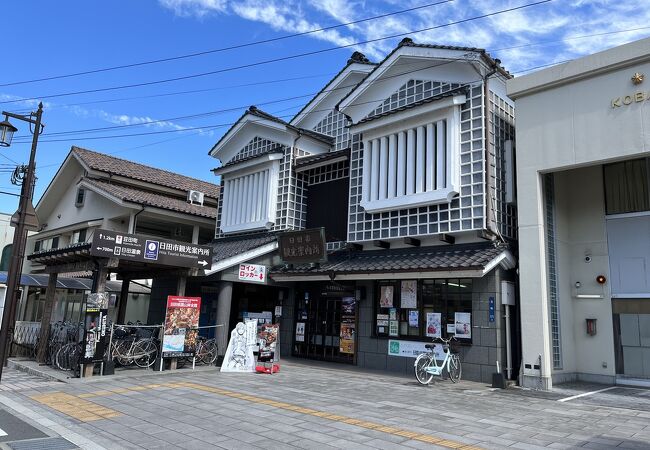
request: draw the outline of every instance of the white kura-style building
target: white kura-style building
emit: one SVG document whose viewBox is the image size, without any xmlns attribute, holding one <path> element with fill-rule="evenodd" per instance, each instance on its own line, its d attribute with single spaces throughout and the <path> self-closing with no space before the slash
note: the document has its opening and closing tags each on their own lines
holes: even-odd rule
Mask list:
<svg viewBox="0 0 650 450">
<path fill-rule="evenodd" d="M 522 385 L 551 388 L 554 383 L 576 380 L 616 383 L 650 384 L 650 103 L 650 39 L 644 39 L 508 81 L 508 95 L 517 102 L 517 167 L 520 274 L 522 345 Z"/>
</svg>

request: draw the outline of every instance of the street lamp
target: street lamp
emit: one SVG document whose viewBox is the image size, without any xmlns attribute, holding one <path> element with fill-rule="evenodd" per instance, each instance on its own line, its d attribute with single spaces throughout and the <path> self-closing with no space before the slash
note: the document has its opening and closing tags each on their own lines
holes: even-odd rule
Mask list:
<svg viewBox="0 0 650 450">
<path fill-rule="evenodd" d="M 44 127 L 41 122 L 43 104 L 39 103 L 38 110 L 26 115 L 11 113 L 3 111 L 5 118 L 0 124 L 0 146 L 7 147 L 11 144 L 14 132 L 18 130 L 9 121 L 9 117 L 22 121 L 27 122 L 34 127 L 32 132 L 33 136 L 29 162 L 28 166 L 23 166 L 19 168 L 24 174 L 21 190 L 18 209 L 11 219 L 11 225 L 16 228 L 13 239 L 12 252 L 7 278 L 7 284 L 4 309 L 0 331 L 0 380 L 5 366 L 10 347 L 15 321 L 15 312 L 18 299 L 19 289 L 28 230 L 38 230 L 38 223 L 32 203 L 33 191 L 35 176 L 35 159 L 38 137 L 42 132 Z"/>
</svg>

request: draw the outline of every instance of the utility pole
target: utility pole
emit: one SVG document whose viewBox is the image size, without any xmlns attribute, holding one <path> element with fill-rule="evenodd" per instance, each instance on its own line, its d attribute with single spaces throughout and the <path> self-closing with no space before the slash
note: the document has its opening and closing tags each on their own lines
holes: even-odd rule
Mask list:
<svg viewBox="0 0 650 450">
<path fill-rule="evenodd" d="M 25 173 L 22 183 L 18 209 L 12 218 L 11 225 L 16 227 L 14 235 L 10 264 L 8 272 L 4 311 L 0 331 L 0 379 L 1 381 L 3 368 L 6 366 L 9 353 L 15 325 L 15 313 L 20 291 L 20 281 L 21 277 L 28 230 L 38 229 L 38 223 L 32 202 L 35 180 L 35 158 L 38 140 L 44 126 L 41 122 L 43 105 L 41 101 L 37 111 L 26 115 L 2 112 L 6 119 L 0 123 L 0 146 L 9 147 L 14 132 L 18 130 L 8 122 L 8 117 L 27 122 L 34 126 L 30 156 L 28 166 L 24 169 Z"/>
</svg>

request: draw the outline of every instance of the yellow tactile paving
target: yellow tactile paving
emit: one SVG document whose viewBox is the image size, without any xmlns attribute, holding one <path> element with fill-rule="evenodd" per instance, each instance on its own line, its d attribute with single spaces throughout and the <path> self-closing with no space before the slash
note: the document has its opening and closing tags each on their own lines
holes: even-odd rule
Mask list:
<svg viewBox="0 0 650 450">
<path fill-rule="evenodd" d="M 59 392 L 44 394 L 32 396 L 31 398 L 55 410 L 81 421 L 86 422 L 115 417 L 121 415 L 119 412 L 114 410 L 83 399 L 77 396 Z"/>
<path fill-rule="evenodd" d="M 78 396 L 57 392 L 34 396 L 32 398 L 58 411 L 84 422 L 119 416 L 119 412 L 85 400 L 87 398 L 132 392 L 141 392 L 149 389 L 164 388 L 187 388 L 216 394 L 264 405 L 344 423 L 389 434 L 453 449 L 470 450 L 481 450 L 476 446 L 407 430 L 382 424 L 316 410 L 278 401 L 267 399 L 191 382 L 169 382 L 171 383 L 150 384 L 125 388 L 117 388 L 76 395 Z"/>
</svg>

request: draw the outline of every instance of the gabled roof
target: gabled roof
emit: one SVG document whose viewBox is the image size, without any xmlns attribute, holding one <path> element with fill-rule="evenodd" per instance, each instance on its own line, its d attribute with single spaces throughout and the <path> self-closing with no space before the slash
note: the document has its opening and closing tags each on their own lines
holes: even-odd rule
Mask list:
<svg viewBox="0 0 650 450">
<path fill-rule="evenodd" d="M 132 186 L 127 186 L 97 179 L 83 178 L 80 182 L 89 188 L 103 192 L 122 201 L 160 208 L 163 209 L 212 219 L 216 218 L 217 212 L 216 208 L 208 206 L 202 206 L 189 203 L 183 199 L 149 191 Z"/>
<path fill-rule="evenodd" d="M 356 92 L 356 90 L 365 83 L 368 79 L 374 75 L 376 71 L 382 69 L 386 62 L 390 60 L 392 56 L 402 48 L 406 47 L 421 48 L 428 48 L 432 49 L 471 52 L 479 54 L 486 64 L 494 68 L 502 75 L 507 78 L 512 78 L 512 75 L 500 65 L 500 60 L 492 58 L 485 49 L 472 47 L 455 46 L 431 44 L 418 44 L 408 37 L 403 39 L 399 44 L 360 81 L 356 88 L 351 91 L 338 102 L 337 108 Z"/>
<path fill-rule="evenodd" d="M 208 197 L 218 199 L 220 186 L 193 178 L 181 175 L 168 171 L 152 167 L 78 147 L 74 145 L 71 150 L 71 154 L 84 166 L 88 169 L 113 175 L 117 175 L 132 179 L 182 191 L 195 190 L 202 192 Z"/>
<path fill-rule="evenodd" d="M 291 120 L 290 123 L 294 124 L 303 114 L 306 111 L 311 108 L 311 107 L 322 94 L 329 93 L 331 87 L 338 83 L 342 76 L 355 65 L 365 65 L 371 67 L 376 66 L 376 63 L 371 62 L 363 53 L 358 52 L 354 52 L 347 62 L 345 66 L 311 99 L 301 109 Z M 369 68 L 366 72 L 370 72 Z M 334 90 L 338 88 L 331 89 Z"/>
<path fill-rule="evenodd" d="M 214 156 L 215 151 L 230 134 L 234 132 L 237 127 L 241 126 L 247 117 L 247 116 L 251 116 L 270 121 L 283 126 L 299 135 L 307 136 L 327 145 L 333 145 L 334 141 L 334 138 L 320 133 L 294 126 L 283 120 L 269 113 L 263 111 L 254 106 L 250 106 L 240 117 L 221 137 L 213 146 L 208 153 L 209 155 Z"/>
</svg>

